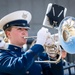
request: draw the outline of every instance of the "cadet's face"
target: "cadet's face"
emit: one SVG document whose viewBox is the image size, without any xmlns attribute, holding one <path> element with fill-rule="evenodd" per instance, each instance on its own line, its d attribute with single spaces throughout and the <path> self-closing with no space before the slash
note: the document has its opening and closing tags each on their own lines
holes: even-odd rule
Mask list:
<svg viewBox="0 0 75 75">
<path fill-rule="evenodd" d="M 28 30 L 27 30 L 24 28 L 20 28 L 13 26 L 11 30 L 12 31 L 8 31 L 8 37 L 10 41 L 10 43 L 11 43 L 15 45 L 21 46 L 27 42 L 27 39 L 23 38 L 26 36 L 27 38 L 28 34 Z"/>
</svg>

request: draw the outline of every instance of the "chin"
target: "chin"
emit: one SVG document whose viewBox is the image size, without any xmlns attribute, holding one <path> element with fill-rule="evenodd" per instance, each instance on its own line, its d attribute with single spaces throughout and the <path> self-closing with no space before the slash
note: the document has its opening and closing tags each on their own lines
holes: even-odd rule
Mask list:
<svg viewBox="0 0 75 75">
<path fill-rule="evenodd" d="M 20 43 L 23 45 L 26 44 L 26 41 L 24 41 Z"/>
</svg>

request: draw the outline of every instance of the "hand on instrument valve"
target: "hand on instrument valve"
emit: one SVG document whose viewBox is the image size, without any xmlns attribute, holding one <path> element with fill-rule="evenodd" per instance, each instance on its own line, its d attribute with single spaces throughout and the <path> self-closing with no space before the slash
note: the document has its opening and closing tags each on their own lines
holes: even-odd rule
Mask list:
<svg viewBox="0 0 75 75">
<path fill-rule="evenodd" d="M 38 31 L 37 36 L 36 44 L 39 44 L 43 46 L 45 43 L 48 37 L 49 33 L 47 28 L 43 27 Z"/>
</svg>

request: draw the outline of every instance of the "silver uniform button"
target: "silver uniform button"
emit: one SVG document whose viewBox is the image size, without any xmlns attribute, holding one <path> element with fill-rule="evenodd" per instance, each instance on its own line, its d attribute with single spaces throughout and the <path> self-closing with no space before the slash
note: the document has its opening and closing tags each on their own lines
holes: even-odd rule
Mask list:
<svg viewBox="0 0 75 75">
<path fill-rule="evenodd" d="M 41 73 L 42 74 L 43 74 L 42 70 Z"/>
<path fill-rule="evenodd" d="M 29 71 L 26 71 L 26 74 L 29 74 Z"/>
</svg>

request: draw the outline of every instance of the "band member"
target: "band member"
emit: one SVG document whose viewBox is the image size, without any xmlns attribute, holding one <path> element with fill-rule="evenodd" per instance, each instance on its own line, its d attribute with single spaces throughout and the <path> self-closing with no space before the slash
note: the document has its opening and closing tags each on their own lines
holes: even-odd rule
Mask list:
<svg viewBox="0 0 75 75">
<path fill-rule="evenodd" d="M 43 47 L 45 43 L 47 38 L 49 35 L 48 29 L 43 27 L 43 28 L 40 29 L 37 33 L 37 40 L 35 44 L 35 45 L 32 46 L 29 50 L 23 51 L 22 49 L 24 44 L 26 44 L 27 40 L 25 37 L 28 37 L 28 30 L 30 29 L 30 25 L 29 24 L 31 20 L 31 16 L 30 12 L 23 10 L 19 10 L 21 11 L 16 11 L 9 14 L 4 17 L 0 20 L 0 28 L 4 30 L 6 36 L 9 40 L 9 45 L 7 49 L 0 49 L 0 75 L 63 75 L 63 71 L 62 64 L 61 60 L 60 62 L 56 64 L 52 64 L 50 65 L 47 63 L 36 63 L 35 60 L 37 60 L 38 56 L 39 57 L 40 60 L 44 60 L 48 59 L 48 58 L 47 54 L 43 54 L 43 56 L 42 53 L 44 51 L 44 47 Z M 42 55 L 41 57 L 41 59 L 39 56 Z"/>
</svg>

